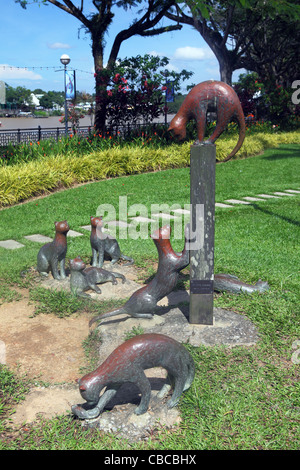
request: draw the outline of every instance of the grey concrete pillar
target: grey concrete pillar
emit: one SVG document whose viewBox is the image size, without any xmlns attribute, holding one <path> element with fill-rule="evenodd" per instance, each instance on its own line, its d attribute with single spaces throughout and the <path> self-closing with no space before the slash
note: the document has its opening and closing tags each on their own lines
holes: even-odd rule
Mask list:
<svg viewBox="0 0 300 470">
<path fill-rule="evenodd" d="M 190 299 L 189 322 L 195 324 L 213 325 L 213 294 L 214 272 L 214 253 L 215 209 L 215 179 L 216 157 L 216 148 L 214 144 L 200 144 L 191 146 L 190 167 L 190 192 L 191 214 L 191 225 L 192 241 L 190 245 Z"/>
</svg>

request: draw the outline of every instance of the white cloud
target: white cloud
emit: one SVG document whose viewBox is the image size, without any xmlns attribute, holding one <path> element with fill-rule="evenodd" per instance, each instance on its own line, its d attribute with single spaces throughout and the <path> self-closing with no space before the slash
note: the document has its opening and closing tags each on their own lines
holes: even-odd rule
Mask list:
<svg viewBox="0 0 300 470">
<path fill-rule="evenodd" d="M 56 43 L 48 44 L 48 48 L 53 49 L 69 49 L 72 47 L 68 44 L 66 43 L 54 42 Z"/>
<path fill-rule="evenodd" d="M 148 54 L 154 56 L 163 57 L 166 55 L 161 52 L 155 51 L 157 50 L 153 50 L 147 53 Z"/>
<path fill-rule="evenodd" d="M 2 80 L 23 79 L 34 80 L 38 80 L 42 79 L 42 76 L 38 74 L 33 71 L 23 68 L 11 66 L 8 64 L 0 64 L 0 79 Z"/>
<path fill-rule="evenodd" d="M 173 57 L 174 59 L 185 60 L 203 60 L 212 58 L 214 55 L 212 51 L 208 48 L 200 48 L 189 46 L 184 46 L 186 47 L 181 47 L 176 49 Z"/>
</svg>

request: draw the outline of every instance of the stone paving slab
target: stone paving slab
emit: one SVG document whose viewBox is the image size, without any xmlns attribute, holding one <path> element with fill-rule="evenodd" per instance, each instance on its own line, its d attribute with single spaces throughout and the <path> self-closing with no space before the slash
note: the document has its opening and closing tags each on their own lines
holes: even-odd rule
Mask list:
<svg viewBox="0 0 300 470">
<path fill-rule="evenodd" d="M 84 225 L 86 226 L 81 226 L 81 228 L 90 232 L 91 232 L 91 225 Z M 104 227 L 102 229 L 103 232 L 108 232 L 109 230 L 108 228 Z"/>
<path fill-rule="evenodd" d="M 261 198 L 249 197 L 244 197 L 243 199 L 247 200 L 248 201 L 254 201 L 252 202 L 259 201 L 257 202 L 262 201 L 263 201 L 265 200 Z"/>
<path fill-rule="evenodd" d="M 168 219 L 177 219 L 178 217 L 179 216 L 163 213 L 155 213 L 153 214 L 152 215 L 152 216 L 157 217 Z"/>
<path fill-rule="evenodd" d="M 284 196 L 294 196 L 294 194 L 291 194 L 283 192 L 274 192 L 275 195 Z"/>
<path fill-rule="evenodd" d="M 132 217 L 132 221 L 139 222 L 156 222 L 154 221 L 156 220 L 152 219 L 146 217 L 138 216 L 133 218 Z"/>
<path fill-rule="evenodd" d="M 184 209 L 177 209 L 170 211 L 178 214 L 190 214 L 190 210 Z"/>
<path fill-rule="evenodd" d="M 224 208 L 233 208 L 233 206 L 228 204 L 220 203 L 215 203 L 216 208 L 217 207 Z"/>
<path fill-rule="evenodd" d="M 266 194 L 260 194 L 257 196 L 260 196 L 266 198 L 278 198 L 280 197 L 272 195 Z"/>
<path fill-rule="evenodd" d="M 91 225 L 85 225 L 80 227 L 83 229 L 89 231 L 91 231 Z"/>
<path fill-rule="evenodd" d="M 104 222 L 109 226 L 113 226 L 124 227 L 128 227 L 131 225 L 124 221 L 120 221 L 114 220 L 116 221 L 112 221 Z"/>
<path fill-rule="evenodd" d="M 6 240 L 4 241 L 0 241 L 0 247 L 7 249 L 11 249 L 12 250 L 24 247 L 25 245 L 22 244 L 14 240 Z"/>
<path fill-rule="evenodd" d="M 287 189 L 287 190 L 284 191 L 286 192 L 300 194 L 300 191 Z"/>
<path fill-rule="evenodd" d="M 229 199 L 225 201 L 233 204 L 250 204 L 250 202 L 243 201 L 241 200 L 233 199 Z"/>
<path fill-rule="evenodd" d="M 69 230 L 69 233 L 68 231 L 67 236 L 72 237 L 84 236 L 83 235 L 83 234 L 79 232 L 73 230 Z"/>
<path fill-rule="evenodd" d="M 34 234 L 32 235 L 24 236 L 24 238 L 34 242 L 41 243 L 53 242 L 52 241 L 53 239 L 47 236 L 46 236 L 39 234 Z"/>
</svg>

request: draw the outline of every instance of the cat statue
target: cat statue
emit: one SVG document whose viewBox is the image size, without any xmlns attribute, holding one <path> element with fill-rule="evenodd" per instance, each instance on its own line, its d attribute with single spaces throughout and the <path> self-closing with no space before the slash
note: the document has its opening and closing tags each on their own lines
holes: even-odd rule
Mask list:
<svg viewBox="0 0 300 470">
<path fill-rule="evenodd" d="M 239 99 L 233 88 L 224 82 L 213 80 L 208 80 L 194 86 L 185 98 L 179 110 L 171 122 L 168 130 L 173 132 L 179 139 L 184 139 L 186 135 L 186 126 L 189 120 L 195 119 L 197 127 L 197 135 L 198 139 L 195 143 L 213 144 L 216 140 L 224 131 L 232 119 L 236 119 L 239 126 L 239 136 L 237 144 L 227 157 L 222 162 L 227 161 L 233 157 L 241 147 L 245 138 L 246 127 L 243 110 Z M 208 110 L 215 110 L 217 114 L 216 128 L 208 140 L 204 141 L 206 125 L 206 116 Z"/>
<path fill-rule="evenodd" d="M 105 256 L 109 257 L 111 260 L 111 265 L 116 264 L 120 259 L 127 260 L 126 266 L 134 263 L 133 259 L 129 257 L 124 255 L 121 251 L 117 240 L 109 235 L 102 232 L 103 222 L 101 215 L 98 217 L 91 217 L 91 233 L 90 240 L 92 251 L 92 266 L 102 267 L 104 262 Z"/>
<path fill-rule="evenodd" d="M 51 271 L 53 278 L 57 280 L 61 280 L 66 278 L 65 265 L 65 259 L 67 251 L 67 233 L 70 229 L 67 221 L 55 222 L 55 231 L 56 231 L 54 240 L 42 246 L 39 251 L 37 257 L 37 271 L 42 275 L 47 276 L 50 271 Z M 61 268 L 59 273 L 58 265 Z"/>
<path fill-rule="evenodd" d="M 87 374 L 79 380 L 79 390 L 82 397 L 87 403 L 72 405 L 72 413 L 80 419 L 93 419 L 98 417 L 123 383 L 128 383 L 136 384 L 141 393 L 140 405 L 133 411 L 137 416 L 147 412 L 151 396 L 151 386 L 149 380 L 146 376 L 144 370 L 154 367 L 161 367 L 167 370 L 168 374 L 167 381 L 157 395 L 158 398 L 164 398 L 170 389 L 172 383 L 173 389 L 172 397 L 167 402 L 167 408 L 172 408 L 177 405 L 182 393 L 192 385 L 195 374 L 195 364 L 193 358 L 184 346 L 169 336 L 153 333 L 135 336 L 117 347 L 97 369 Z M 99 395 L 105 387 L 104 394 Z"/>
<path fill-rule="evenodd" d="M 71 291 L 75 293 L 76 295 L 89 298 L 91 296 L 85 293 L 85 291 L 90 289 L 94 291 L 99 294 L 101 294 L 101 289 L 96 285 L 111 281 L 115 286 L 117 283 L 117 278 L 121 278 L 123 284 L 126 280 L 125 276 L 119 273 L 113 272 L 108 271 L 101 268 L 95 267 L 87 267 L 83 260 L 79 257 L 76 258 L 70 261 L 70 283 Z"/>
</svg>

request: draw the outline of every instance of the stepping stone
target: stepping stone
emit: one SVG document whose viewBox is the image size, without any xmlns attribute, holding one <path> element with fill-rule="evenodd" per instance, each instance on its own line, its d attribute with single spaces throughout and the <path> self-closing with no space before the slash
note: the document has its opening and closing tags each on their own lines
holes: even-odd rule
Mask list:
<svg viewBox="0 0 300 470">
<path fill-rule="evenodd" d="M 177 209 L 172 211 L 172 212 L 179 214 L 190 214 L 190 210 L 184 209 Z"/>
<path fill-rule="evenodd" d="M 155 222 L 155 220 L 154 219 L 150 219 L 146 217 L 138 216 L 133 218 L 132 217 L 132 221 L 141 222 Z"/>
<path fill-rule="evenodd" d="M 37 234 L 32 234 L 34 235 L 24 236 L 24 238 L 34 242 L 40 243 L 44 243 L 51 242 L 52 240 L 52 238 L 43 235 Z"/>
<path fill-rule="evenodd" d="M 4 241 L 0 241 L 0 247 L 7 249 L 11 249 L 12 250 L 20 248 L 26 246 L 14 240 L 6 240 Z"/>
<path fill-rule="evenodd" d="M 109 221 L 105 223 L 109 226 L 128 227 L 131 225 L 126 222 L 122 221 Z"/>
<path fill-rule="evenodd" d="M 300 191 L 294 190 L 285 190 L 285 192 L 296 193 L 296 194 L 300 194 Z"/>
<path fill-rule="evenodd" d="M 294 196 L 294 194 L 290 194 L 282 192 L 274 192 L 274 194 L 281 196 Z"/>
<path fill-rule="evenodd" d="M 175 219 L 178 217 L 169 214 L 161 213 L 155 213 L 157 214 L 152 214 L 152 216 L 157 217 L 159 217 L 167 219 Z"/>
<path fill-rule="evenodd" d="M 243 199 L 250 201 L 264 201 L 264 199 L 252 197 L 244 197 Z"/>
<path fill-rule="evenodd" d="M 233 208 L 233 206 L 231 205 L 226 204 L 222 203 L 215 203 L 216 208 L 217 207 L 224 208 Z"/>
<path fill-rule="evenodd" d="M 250 204 L 250 202 L 243 201 L 234 199 L 230 199 L 225 201 L 233 204 Z"/>
<path fill-rule="evenodd" d="M 84 225 L 86 226 L 81 226 L 82 229 L 86 230 L 91 232 L 91 225 Z M 109 229 L 105 227 L 103 228 L 102 229 L 103 232 L 108 232 L 109 230 Z"/>
<path fill-rule="evenodd" d="M 71 237 L 75 237 L 82 236 L 83 234 L 72 230 L 69 230 L 68 234 L 67 232 L 67 236 Z"/>
<path fill-rule="evenodd" d="M 264 194 L 261 194 L 257 195 L 265 198 L 278 198 L 278 196 Z"/>
</svg>

